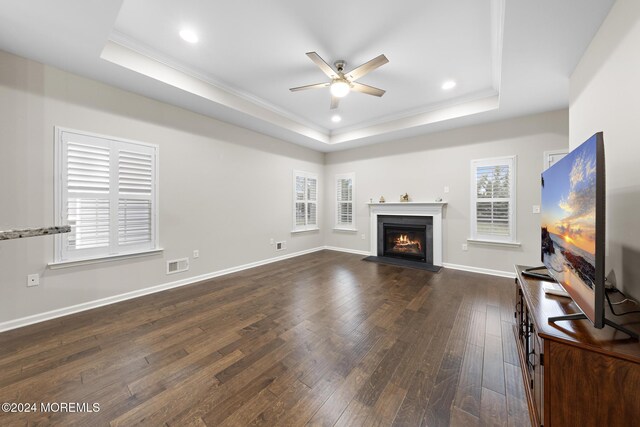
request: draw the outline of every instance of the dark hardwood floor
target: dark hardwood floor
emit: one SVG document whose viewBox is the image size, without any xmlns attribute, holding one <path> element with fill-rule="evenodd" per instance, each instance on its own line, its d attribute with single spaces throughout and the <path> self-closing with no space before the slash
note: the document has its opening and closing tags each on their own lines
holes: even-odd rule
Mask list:
<svg viewBox="0 0 640 427">
<path fill-rule="evenodd" d="M 444 269 L 437 273 L 364 262 L 361 256 L 327 251 L 316 253 L 0 334 L 0 402 L 37 403 L 37 413 L 0 413 L 0 425 L 119 425 L 220 426 L 261 425 L 364 426 L 529 425 L 529 416 L 512 332 L 514 280 Z M 40 412 L 40 403 L 99 403 L 99 412 L 78 413 Z"/>
</svg>

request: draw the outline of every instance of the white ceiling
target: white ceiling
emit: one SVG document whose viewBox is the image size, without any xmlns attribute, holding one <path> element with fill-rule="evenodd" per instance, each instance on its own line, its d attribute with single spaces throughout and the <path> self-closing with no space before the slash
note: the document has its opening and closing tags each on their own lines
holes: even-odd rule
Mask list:
<svg viewBox="0 0 640 427">
<path fill-rule="evenodd" d="M 575 66 L 615 0 L 511 0 L 406 0 L 394 3 L 378 0 L 305 2 L 290 0 L 264 2 L 222 2 L 154 0 L 101 1 L 97 0 L 0 0 L 0 49 L 26 57 L 317 150 L 330 151 L 568 106 L 568 80 Z M 387 90 L 382 99 L 354 92 L 342 99 L 338 112 L 343 120 L 339 124 L 331 123 L 330 97 L 328 88 L 292 93 L 288 88 L 329 80 L 304 53 L 316 50 L 329 64 L 344 58 L 347 71 L 383 53 L 391 61 L 358 81 Z M 179 38 L 178 33 L 184 26 L 195 30 L 201 40 L 193 46 Z M 443 91 L 441 84 L 451 78 L 458 83 L 453 90 Z"/>
</svg>

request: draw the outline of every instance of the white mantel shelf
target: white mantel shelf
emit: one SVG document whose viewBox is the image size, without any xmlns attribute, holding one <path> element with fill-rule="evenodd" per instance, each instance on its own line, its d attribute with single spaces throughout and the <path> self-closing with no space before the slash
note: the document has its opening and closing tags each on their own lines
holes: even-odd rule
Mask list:
<svg viewBox="0 0 640 427">
<path fill-rule="evenodd" d="M 370 255 L 377 256 L 378 215 L 395 215 L 400 216 L 404 215 L 425 216 L 429 216 L 433 217 L 433 264 L 437 266 L 442 266 L 443 244 L 442 222 L 443 214 L 443 209 L 447 203 L 446 201 L 432 202 L 400 202 L 368 203 L 370 212 L 370 234 L 371 238 Z"/>
<path fill-rule="evenodd" d="M 442 201 L 438 202 L 434 201 L 435 202 L 384 202 L 382 203 L 378 202 L 368 203 L 366 204 L 370 206 L 389 205 L 408 205 L 419 206 L 426 205 L 443 206 L 447 204 L 447 202 L 446 201 Z"/>
</svg>

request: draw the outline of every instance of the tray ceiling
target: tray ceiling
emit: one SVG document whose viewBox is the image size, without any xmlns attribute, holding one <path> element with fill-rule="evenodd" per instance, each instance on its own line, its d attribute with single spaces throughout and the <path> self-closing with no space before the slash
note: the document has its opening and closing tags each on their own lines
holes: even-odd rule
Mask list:
<svg viewBox="0 0 640 427">
<path fill-rule="evenodd" d="M 60 2 L 36 1 L 5 1 L 1 13 L 0 48 L 166 102 L 321 151 L 329 151 L 568 106 L 568 78 L 610 8 L 614 0 L 578 0 L 506 3 L 502 0 L 406 0 L 403 4 L 365 0 L 310 2 L 287 0 L 264 2 L 205 2 L 193 0 L 129 0 L 108 2 L 73 0 Z M 358 81 L 387 90 L 381 99 L 354 92 L 343 98 L 337 111 L 329 110 L 329 88 L 292 93 L 288 88 L 329 80 L 304 54 L 314 50 L 330 63 L 345 59 L 347 71 L 383 53 L 390 61 Z M 199 42 L 191 45 L 179 37 L 179 31 L 187 27 L 198 34 Z M 450 79 L 456 82 L 455 88 L 443 91 L 442 84 Z M 337 124 L 330 120 L 335 112 L 343 119 Z"/>
</svg>

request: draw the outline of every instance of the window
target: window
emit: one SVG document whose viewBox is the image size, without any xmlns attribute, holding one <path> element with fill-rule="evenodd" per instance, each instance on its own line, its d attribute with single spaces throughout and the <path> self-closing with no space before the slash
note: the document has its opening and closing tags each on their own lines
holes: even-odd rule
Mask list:
<svg viewBox="0 0 640 427">
<path fill-rule="evenodd" d="M 471 240 L 507 243 L 515 243 L 515 175 L 516 156 L 500 158 L 476 160 L 472 160 L 472 187 L 471 192 L 472 196 L 471 213 Z"/>
<path fill-rule="evenodd" d="M 64 130 L 57 128 L 56 136 L 56 223 L 71 225 L 71 233 L 59 235 L 57 239 L 55 261 L 59 262 L 99 258 L 147 251 L 156 249 L 157 227 L 156 211 L 157 179 L 156 175 L 157 147 L 152 145 L 87 134 L 79 131 Z"/>
<path fill-rule="evenodd" d="M 317 218 L 318 206 L 318 179 L 316 174 L 298 171 L 294 171 L 294 216 L 294 222 L 293 231 L 305 231 L 318 229 L 318 222 Z"/>
<path fill-rule="evenodd" d="M 355 176 L 354 172 L 353 173 L 345 174 L 336 175 L 336 223 L 335 228 L 345 230 L 355 230 L 354 205 L 355 194 L 354 196 Z"/>
</svg>

